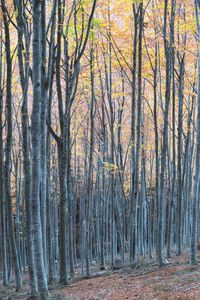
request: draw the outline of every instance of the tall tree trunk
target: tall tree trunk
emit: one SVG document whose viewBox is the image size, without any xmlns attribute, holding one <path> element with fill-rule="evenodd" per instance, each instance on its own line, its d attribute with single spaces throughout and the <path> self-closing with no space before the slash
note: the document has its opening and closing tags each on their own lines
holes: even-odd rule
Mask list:
<svg viewBox="0 0 200 300">
<path fill-rule="evenodd" d="M 137 128 L 136 133 L 137 131 L 136 147 L 135 168 L 135 180 L 134 195 L 136 203 L 135 212 L 135 216 L 137 216 L 137 208 L 139 199 L 140 187 L 139 182 L 140 164 L 140 160 L 141 128 L 141 118 L 142 98 L 142 43 L 143 23 L 144 18 L 143 11 L 143 1 L 141 1 L 139 7 L 139 26 L 138 47 L 138 87 L 137 108 Z M 137 251 L 137 217 L 134 218 L 136 218 L 134 231 L 136 235 L 135 236 L 135 251 Z"/>
<path fill-rule="evenodd" d="M 30 73 L 30 65 L 29 67 L 30 53 L 29 49 L 30 47 L 30 40 L 29 35 L 27 31 L 27 24 L 24 23 L 22 6 L 20 1 L 15 1 L 15 7 L 19 12 L 17 16 L 18 34 L 18 58 L 20 77 L 21 86 L 23 95 L 23 100 L 21 110 L 22 134 L 23 163 L 24 181 L 24 195 L 25 201 L 26 223 L 26 248 L 27 258 L 29 273 L 29 282 L 31 290 L 31 296 L 37 296 L 37 289 L 36 276 L 34 262 L 33 235 L 32 234 L 32 220 L 31 197 L 31 171 L 30 160 L 29 135 L 28 108 L 27 104 L 28 100 L 28 85 Z M 25 67 L 24 69 L 23 56 L 23 42 L 22 37 L 24 33 L 26 53 L 25 51 Z"/>
<path fill-rule="evenodd" d="M 94 88 L 94 55 L 93 40 L 92 42 L 90 53 L 90 66 L 91 86 L 91 93 L 90 114 L 90 145 L 89 162 L 89 166 L 87 182 L 87 188 L 86 209 L 86 276 L 90 276 L 90 272 L 89 263 L 90 265 L 89 258 L 90 257 L 89 250 L 89 238 L 90 232 L 92 229 L 92 220 L 90 210 L 92 203 L 93 184 L 92 177 L 92 165 L 93 161 L 94 141 L 94 103 L 95 99 Z M 93 39 L 93 35 L 92 38 Z"/>
<path fill-rule="evenodd" d="M 7 13 L 4 0 L 1 0 L 1 2 L 3 17 L 5 37 L 5 45 L 6 57 L 7 71 L 6 94 L 6 112 L 7 134 L 6 141 L 5 158 L 4 173 L 5 195 L 7 203 L 7 213 L 9 228 L 9 234 L 11 246 L 12 256 L 14 267 L 16 279 L 16 290 L 22 289 L 22 281 L 19 263 L 19 259 L 17 251 L 15 236 L 14 228 L 13 213 L 12 208 L 11 185 L 10 187 L 11 181 L 11 162 L 12 140 L 12 95 L 11 91 L 12 87 L 12 63 L 10 45 L 10 40 L 9 25 L 7 17 Z"/>
<path fill-rule="evenodd" d="M 170 257 L 171 255 L 171 251 L 172 231 L 172 227 L 173 217 L 174 207 L 175 193 L 176 173 L 176 148 L 175 137 L 176 133 L 175 120 L 176 122 L 175 113 L 175 104 L 176 98 L 175 100 L 176 95 L 175 78 L 175 49 L 176 48 L 172 47 L 171 52 L 171 68 L 172 88 L 172 144 L 173 152 L 172 157 L 173 155 L 172 162 L 172 176 L 171 193 L 171 197 L 169 205 L 169 216 L 168 233 L 167 252 L 167 256 Z M 171 14 L 172 18 L 170 30 L 171 30 L 171 43 L 174 44 L 174 29 L 175 9 L 176 1 L 172 0 L 171 10 Z"/>
<path fill-rule="evenodd" d="M 55 262 L 56 256 L 53 249 L 53 226 L 53 221 L 55 221 L 51 213 L 54 211 L 54 201 L 51 197 L 51 155 L 52 155 L 51 150 L 51 138 L 49 130 L 47 132 L 47 141 L 46 145 L 47 159 L 47 184 L 46 189 L 47 189 L 46 193 L 47 199 L 47 228 L 48 262 L 48 270 L 49 268 L 48 277 L 48 281 L 51 282 L 55 279 Z M 49 53 L 48 74 L 47 82 L 49 87 L 48 102 L 47 117 L 47 121 L 51 126 L 51 112 L 52 108 L 53 88 L 54 75 L 55 55 L 55 32 L 56 14 L 57 0 L 55 0 L 53 5 L 52 12 L 53 17 L 52 20 L 51 32 L 50 45 Z M 57 209 L 57 202 L 56 207 Z"/>
<path fill-rule="evenodd" d="M 155 57 L 154 76 L 154 112 L 153 110 L 154 118 L 154 123 L 155 143 L 155 158 L 156 162 L 155 167 L 156 168 L 155 173 L 155 195 L 154 208 L 154 212 L 155 228 L 156 228 L 154 237 L 156 241 L 156 251 L 157 253 L 157 249 L 158 225 L 158 209 L 159 189 L 159 148 L 158 131 L 157 112 L 158 112 L 157 107 L 157 71 L 158 55 L 158 51 L 157 32 L 157 28 L 155 28 Z"/>
<path fill-rule="evenodd" d="M 110 163 L 113 167 L 114 163 L 114 110 L 112 100 L 112 52 L 111 31 L 111 25 L 110 4 L 110 0 L 108 2 L 108 21 L 109 25 L 108 36 L 108 40 L 109 46 L 108 44 L 109 50 L 109 76 L 107 79 L 107 86 L 108 98 L 110 110 L 110 132 L 111 140 L 110 159 Z M 111 265 L 112 269 L 114 265 L 115 256 L 114 241 L 115 225 L 115 221 L 114 200 L 114 173 L 112 169 L 110 176 L 110 235 Z"/>
<path fill-rule="evenodd" d="M 135 3 L 133 3 L 134 23 L 134 39 L 133 60 L 132 79 L 132 83 L 131 94 L 132 92 L 131 101 L 131 195 L 130 199 L 131 203 L 130 208 L 131 206 L 130 217 L 130 263 L 131 263 L 135 262 L 136 258 L 136 240 L 137 232 L 136 234 L 137 220 L 137 216 L 136 212 L 137 208 L 137 203 L 134 192 L 135 192 L 135 118 L 136 96 L 136 78 L 137 56 L 137 51 L 138 29 L 138 19 L 139 9 L 136 13 L 135 7 Z"/>
<path fill-rule="evenodd" d="M 45 270 L 43 253 L 42 232 L 41 220 L 40 211 L 40 190 L 41 168 L 41 164 L 40 160 L 41 156 L 40 149 L 41 151 L 41 142 L 40 138 L 41 130 L 41 67 L 41 47 L 40 43 L 41 31 L 41 2 L 38 0 L 33 0 L 33 37 L 32 42 L 33 60 L 32 71 L 33 93 L 33 99 L 31 119 L 32 152 L 32 174 L 31 172 L 32 180 L 31 189 L 32 209 L 32 213 L 34 241 L 34 249 L 36 270 L 37 278 L 37 282 L 39 294 L 39 298 L 44 300 L 49 299 L 49 295 L 48 290 L 46 274 Z"/>
<path fill-rule="evenodd" d="M 164 24 L 163 33 L 164 43 L 166 62 L 166 74 L 165 95 L 165 99 L 164 120 L 162 138 L 161 162 L 160 185 L 159 205 L 158 209 L 159 215 L 158 229 L 157 246 L 157 258 L 159 266 L 163 266 L 162 250 L 164 234 L 164 207 L 165 197 L 164 199 L 165 191 L 165 176 L 166 160 L 166 156 L 168 145 L 168 117 L 170 97 L 171 75 L 171 58 L 170 54 L 171 54 L 170 50 L 171 48 L 168 43 L 169 43 L 167 39 L 167 16 L 168 0 L 165 0 L 164 15 Z M 171 45 L 171 40 L 170 43 Z"/>
<path fill-rule="evenodd" d="M 41 146 L 40 154 L 41 172 L 40 177 L 41 175 L 40 182 L 40 213 L 42 229 L 42 236 L 43 256 L 45 268 L 46 272 L 47 270 L 47 230 L 47 226 L 46 228 L 47 220 L 47 163 L 47 144 L 46 146 L 47 138 L 47 124 L 46 126 L 47 118 L 47 96 L 48 84 L 47 80 L 46 61 L 46 0 L 41 1 L 41 74 L 41 115 L 41 122 L 40 126 L 41 130 L 41 143 L 40 148 Z"/>
<path fill-rule="evenodd" d="M 200 167 L 200 31 L 199 18 L 200 2 L 199 0 L 195 0 L 195 6 L 196 18 L 198 34 L 199 39 L 198 58 L 198 84 L 197 105 L 197 127 L 196 148 L 195 169 L 195 171 L 193 189 L 192 210 L 192 218 L 191 239 L 191 246 L 190 261 L 192 265 L 197 264 L 197 257 L 196 253 L 197 243 L 197 233 L 198 205 L 199 189 Z"/>
<path fill-rule="evenodd" d="M 177 225 L 178 223 L 177 230 L 177 255 L 180 255 L 182 251 L 182 227 L 183 223 L 182 214 L 182 210 L 183 202 L 182 198 L 183 193 L 182 178 L 182 138 L 183 122 L 182 118 L 183 112 L 183 92 L 184 70 L 184 59 L 185 55 L 183 55 L 183 57 L 179 59 L 180 66 L 179 81 L 179 98 L 178 119 L 178 189 L 177 210 L 177 216 L 178 220 Z"/>
<path fill-rule="evenodd" d="M 2 69 L 3 51 L 2 47 L 3 43 L 2 38 L 2 30 L 1 32 L 0 55 L 0 200 L 1 198 L 0 203 L 1 217 L 0 215 L 1 223 L 1 252 L 1 257 L 3 273 L 3 286 L 7 286 L 8 284 L 8 280 L 7 259 L 7 247 L 6 238 L 5 207 L 5 202 L 3 180 L 4 176 L 3 171 L 3 121 L 2 117 L 3 109 L 3 100 L 2 79 Z"/>
</svg>

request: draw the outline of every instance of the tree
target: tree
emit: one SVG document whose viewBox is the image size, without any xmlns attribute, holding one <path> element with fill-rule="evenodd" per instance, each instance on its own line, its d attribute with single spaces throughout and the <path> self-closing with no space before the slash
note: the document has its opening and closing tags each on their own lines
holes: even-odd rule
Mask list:
<svg viewBox="0 0 200 300">
<path fill-rule="evenodd" d="M 43 252 L 42 243 L 42 231 L 40 213 L 40 179 L 41 174 L 40 163 L 41 155 L 40 151 L 41 143 L 41 79 L 41 46 L 40 42 L 41 32 L 41 28 L 40 24 L 41 20 L 41 2 L 38 0 L 33 0 L 33 26 L 32 49 L 32 58 L 33 56 L 32 71 L 33 95 L 33 99 L 31 119 L 31 127 L 32 149 L 32 170 L 31 174 L 32 178 L 31 187 L 32 212 L 33 228 L 33 235 L 34 249 L 36 270 L 38 290 L 40 299 L 49 299 L 49 296 L 45 269 Z"/>
<path fill-rule="evenodd" d="M 3 129 L 3 117 L 2 119 L 3 111 L 3 99 L 2 78 L 2 74 L 3 68 L 2 64 L 3 54 L 3 47 L 2 34 L 2 30 L 1 32 L 1 36 L 0 55 L 0 62 L 1 60 L 0 67 L 0 195 L 1 203 L 0 201 L 1 213 L 1 234 L 2 244 L 1 249 L 3 272 L 3 285 L 6 286 L 8 285 L 8 280 L 7 259 L 7 253 L 6 234 L 6 230 L 5 209 L 5 199 L 4 195 L 3 176 Z"/>
<path fill-rule="evenodd" d="M 164 209 L 165 201 L 164 197 L 165 193 L 165 176 L 166 160 L 166 156 L 168 145 L 168 118 L 170 98 L 171 78 L 171 58 L 172 40 L 172 36 L 170 33 L 170 41 L 167 40 L 167 18 L 168 0 L 165 0 L 164 13 L 164 23 L 163 32 L 164 44 L 166 63 L 166 71 L 165 94 L 165 101 L 164 116 L 164 120 L 162 138 L 161 162 L 160 180 L 159 199 L 158 213 L 159 217 L 158 226 L 158 230 L 157 243 L 158 241 L 157 250 L 157 258 L 159 266 L 163 266 L 162 252 L 164 236 Z M 171 21 L 173 21 L 173 13 L 174 7 L 172 4 L 171 9 Z"/>
<path fill-rule="evenodd" d="M 196 247 L 197 249 L 197 226 L 198 204 L 199 185 L 200 167 L 200 45 L 199 43 L 198 56 L 198 79 L 197 110 L 197 135 L 195 159 L 195 167 L 194 182 L 193 189 L 192 210 L 192 215 L 191 246 L 190 261 L 192 265 L 197 264 Z M 200 37 L 199 13 L 200 5 L 200 1 L 196 0 L 195 1 L 195 8 L 197 27 L 198 33 L 198 37 Z"/>
<path fill-rule="evenodd" d="M 4 176 L 4 180 L 6 203 L 6 207 L 9 227 L 10 241 L 15 273 L 16 281 L 16 291 L 22 289 L 22 281 L 19 263 L 19 259 L 17 251 L 16 242 L 15 238 L 13 216 L 12 208 L 11 185 L 10 187 L 11 181 L 10 177 L 11 173 L 11 160 L 12 138 L 12 94 L 11 90 L 12 80 L 12 63 L 11 52 L 10 47 L 11 43 L 9 31 L 9 23 L 6 10 L 5 1 L 1 0 L 1 5 L 2 9 L 4 26 L 5 38 L 6 61 L 7 71 L 6 96 L 6 114 L 7 132 L 5 153 Z"/>
<path fill-rule="evenodd" d="M 26 240 L 27 258 L 29 270 L 29 279 L 31 291 L 31 296 L 37 296 L 37 289 L 36 276 L 34 262 L 33 235 L 32 237 L 32 220 L 31 197 L 31 173 L 30 154 L 29 139 L 29 135 L 28 102 L 28 92 L 30 72 L 30 35 L 28 29 L 28 25 L 26 22 L 26 17 L 25 13 L 22 8 L 22 2 L 18 0 L 14 1 L 15 9 L 19 12 L 16 18 L 17 22 L 18 34 L 18 58 L 20 78 L 21 88 L 22 88 L 23 100 L 21 110 L 22 132 L 23 163 L 23 170 L 25 178 L 24 183 L 24 190 L 26 217 Z M 23 50 L 25 47 L 25 57 L 23 61 Z M 25 44 L 24 46 L 23 37 L 24 36 Z"/>
<path fill-rule="evenodd" d="M 69 220 L 69 260 L 71 277 L 74 273 L 73 253 L 72 230 L 72 199 L 73 195 L 71 187 L 71 139 L 70 135 L 71 115 L 71 108 L 76 94 L 80 69 L 80 61 L 84 53 L 87 43 L 91 26 L 92 19 L 95 11 L 97 0 L 93 1 L 91 12 L 89 16 L 86 28 L 82 26 L 81 30 L 80 39 L 77 35 L 78 30 L 77 26 L 77 14 L 79 11 L 76 2 L 74 1 L 70 11 L 66 25 L 66 30 L 63 32 L 64 21 L 63 8 L 64 3 L 58 0 L 58 20 L 57 43 L 56 70 L 56 85 L 58 101 L 59 118 L 60 128 L 60 136 L 57 135 L 49 125 L 50 132 L 57 142 L 58 152 L 59 176 L 60 184 L 60 228 L 59 232 L 60 236 L 60 281 L 63 285 L 68 283 L 67 268 L 67 257 L 66 234 L 66 212 L 67 196 L 68 198 Z M 74 54 L 70 59 L 69 52 L 69 25 L 73 12 L 74 14 L 75 47 Z M 63 100 L 61 82 L 61 63 L 62 49 L 61 44 L 63 38 L 64 48 L 65 70 L 64 76 L 65 80 L 65 98 Z M 84 7 L 81 1 L 79 9 L 82 11 L 82 20 L 84 20 Z"/>
</svg>

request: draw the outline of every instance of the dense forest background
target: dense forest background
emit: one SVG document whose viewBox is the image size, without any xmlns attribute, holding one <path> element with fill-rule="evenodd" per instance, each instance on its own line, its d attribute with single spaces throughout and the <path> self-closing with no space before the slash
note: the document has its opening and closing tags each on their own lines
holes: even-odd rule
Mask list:
<svg viewBox="0 0 200 300">
<path fill-rule="evenodd" d="M 103 271 L 108 262 L 113 269 L 119 264 L 135 264 L 139 255 L 155 257 L 160 268 L 165 262 L 165 257 L 170 257 L 175 252 L 180 255 L 184 247 L 190 247 L 190 264 L 197 264 L 196 248 L 199 237 L 200 122 L 200 60 L 199 23 L 200 1 L 182 0 L 133 0 L 110 0 L 106 1 L 98 0 L 0 0 L 1 11 L 0 20 L 0 206 L 1 264 L 3 285 L 7 286 L 14 270 L 17 290 L 22 289 L 22 276 L 28 265 L 31 298 L 49 299 L 48 284 L 58 277 L 61 284 L 67 284 L 69 279 L 74 277 L 76 264 L 81 263 L 82 275 L 91 276 L 91 263 L 95 260 Z"/>
</svg>

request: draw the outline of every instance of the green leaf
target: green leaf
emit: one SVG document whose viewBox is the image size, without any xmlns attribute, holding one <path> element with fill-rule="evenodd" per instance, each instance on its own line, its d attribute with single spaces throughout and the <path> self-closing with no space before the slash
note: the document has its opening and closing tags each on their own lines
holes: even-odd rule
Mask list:
<svg viewBox="0 0 200 300">
<path fill-rule="evenodd" d="M 16 19 L 18 16 L 18 10 L 16 9 L 14 13 Z"/>
</svg>

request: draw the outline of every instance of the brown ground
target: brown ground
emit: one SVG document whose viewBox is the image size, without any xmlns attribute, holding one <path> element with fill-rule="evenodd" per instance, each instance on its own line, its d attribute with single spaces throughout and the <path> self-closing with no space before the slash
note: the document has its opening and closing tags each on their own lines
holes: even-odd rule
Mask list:
<svg viewBox="0 0 200 300">
<path fill-rule="evenodd" d="M 191 267 L 189 264 L 189 254 L 185 254 L 179 257 L 175 257 L 168 260 L 163 268 L 159 269 L 155 262 L 156 261 L 148 262 L 142 260 L 136 265 L 131 268 L 129 267 L 125 267 L 120 270 L 112 272 L 108 267 L 106 271 L 102 272 L 98 276 L 88 279 L 83 278 L 74 280 L 70 282 L 69 286 L 65 287 L 60 287 L 55 285 L 50 287 L 50 292 L 54 300 L 58 299 L 79 300 L 92 300 L 96 299 L 101 300 L 107 299 L 109 300 L 142 299 L 162 299 L 160 300 L 168 299 L 172 300 L 179 299 L 190 300 L 195 299 L 200 300 L 200 266 Z M 0 290 L 0 299 L 16 299 L 20 300 L 28 298 L 26 291 L 19 293 L 15 293 L 12 285 L 9 291 L 2 288 Z M 7 294 L 13 297 L 14 298 L 7 298 Z M 92 270 L 97 271 L 94 266 Z M 26 281 L 24 285 L 26 288 Z"/>
</svg>

